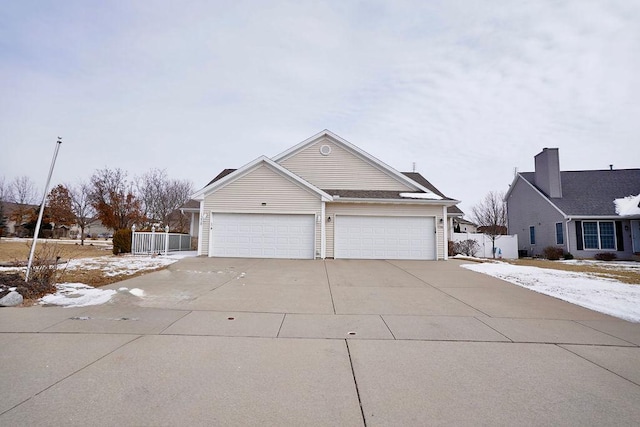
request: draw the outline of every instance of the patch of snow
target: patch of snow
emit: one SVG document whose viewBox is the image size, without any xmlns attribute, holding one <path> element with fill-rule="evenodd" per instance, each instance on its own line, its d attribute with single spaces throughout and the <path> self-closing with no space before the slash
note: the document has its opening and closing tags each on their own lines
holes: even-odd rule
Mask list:
<svg viewBox="0 0 640 427">
<path fill-rule="evenodd" d="M 430 192 L 426 192 L 428 193 L 399 193 L 400 197 L 405 198 L 419 199 L 438 200 L 442 200 L 442 197 L 439 196 L 434 193 Z"/>
<path fill-rule="evenodd" d="M 109 289 L 102 289 L 96 288 L 80 283 L 64 283 L 56 285 L 57 290 L 55 294 L 50 294 L 45 296 L 40 299 L 41 304 L 64 306 L 65 307 L 81 307 L 95 305 L 99 305 L 108 302 L 117 291 Z"/>
<path fill-rule="evenodd" d="M 556 261 L 560 263 L 573 265 L 594 266 L 605 269 L 615 271 L 625 271 L 640 272 L 640 263 L 633 261 L 615 261 L 611 262 L 607 261 L 591 260 L 583 260 L 575 259 L 573 260 L 562 260 Z"/>
<path fill-rule="evenodd" d="M 532 290 L 544 294 L 603 313 L 634 322 L 640 322 L 640 285 L 629 285 L 613 279 L 600 278 L 586 273 L 573 272 L 525 266 L 517 266 L 506 263 L 500 262 L 496 263 L 464 264 L 463 268 L 493 276 Z"/>
<path fill-rule="evenodd" d="M 633 195 L 626 197 L 613 200 L 615 205 L 615 210 L 618 215 L 623 216 L 640 215 L 640 194 L 633 196 Z"/>
<path fill-rule="evenodd" d="M 138 288 L 134 288 L 129 291 L 132 295 L 139 297 L 143 297 L 145 294 L 144 290 Z"/>
<path fill-rule="evenodd" d="M 91 270 L 93 269 L 102 270 L 106 276 L 115 276 L 124 274 L 129 275 L 140 271 L 153 270 L 178 262 L 178 258 L 140 256 L 128 255 L 126 256 L 119 256 L 99 257 L 70 260 L 67 267 L 68 270 Z"/>
</svg>

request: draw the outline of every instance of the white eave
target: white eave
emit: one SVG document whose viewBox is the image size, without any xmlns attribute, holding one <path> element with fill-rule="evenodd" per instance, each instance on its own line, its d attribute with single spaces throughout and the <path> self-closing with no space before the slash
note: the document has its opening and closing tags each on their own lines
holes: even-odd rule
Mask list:
<svg viewBox="0 0 640 427">
<path fill-rule="evenodd" d="M 334 196 L 332 202 L 335 203 L 365 203 L 388 204 L 415 204 L 426 205 L 449 206 L 454 206 L 461 202 L 456 200 L 441 200 L 419 199 L 410 199 L 404 198 L 392 199 L 370 198 L 339 197 Z"/>
</svg>

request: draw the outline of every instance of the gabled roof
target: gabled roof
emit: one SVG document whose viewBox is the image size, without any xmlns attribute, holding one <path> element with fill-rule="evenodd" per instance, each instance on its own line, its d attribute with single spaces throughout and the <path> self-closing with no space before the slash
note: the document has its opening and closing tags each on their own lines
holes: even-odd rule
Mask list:
<svg viewBox="0 0 640 427">
<path fill-rule="evenodd" d="M 312 136 L 291 148 L 273 157 L 272 160 L 279 163 L 293 156 L 299 152 L 312 145 L 322 138 L 326 137 L 331 139 L 334 143 L 339 145 L 346 150 L 352 153 L 378 169 L 402 183 L 411 187 L 415 187 L 418 191 L 431 192 L 431 190 L 423 186 L 419 183 L 410 179 L 405 175 L 399 172 L 390 166 L 330 131 L 326 129 Z"/>
<path fill-rule="evenodd" d="M 247 174 L 252 170 L 262 165 L 266 165 L 283 176 L 312 192 L 317 194 L 325 201 L 329 201 L 333 199 L 330 195 L 281 166 L 265 156 L 262 156 L 236 170 L 226 169 L 215 178 L 206 186 L 192 195 L 192 199 L 201 200 L 208 194 Z"/>
<path fill-rule="evenodd" d="M 217 181 L 235 171 L 237 169 L 224 169 L 224 170 L 220 172 L 217 176 L 208 183 L 207 186 L 211 184 L 216 181 Z"/>
<path fill-rule="evenodd" d="M 517 174 L 537 189 L 541 194 L 567 216 L 616 216 L 614 200 L 628 196 L 640 194 L 640 169 L 621 169 L 613 170 L 560 171 L 560 176 L 562 188 L 562 198 L 551 198 L 544 194 L 535 184 L 535 172 L 525 172 Z"/>
</svg>

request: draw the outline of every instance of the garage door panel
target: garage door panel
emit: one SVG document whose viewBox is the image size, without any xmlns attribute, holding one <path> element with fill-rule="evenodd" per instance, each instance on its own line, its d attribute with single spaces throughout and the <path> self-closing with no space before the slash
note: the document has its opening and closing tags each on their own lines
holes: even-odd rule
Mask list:
<svg viewBox="0 0 640 427">
<path fill-rule="evenodd" d="M 222 257 L 284 258 L 300 258 L 313 259 L 315 254 L 315 215 L 243 214 L 212 213 L 211 244 L 210 255 Z"/>
<path fill-rule="evenodd" d="M 435 259 L 435 219 L 431 217 L 390 217 L 337 215 L 335 225 L 335 258 L 376 259 Z"/>
</svg>

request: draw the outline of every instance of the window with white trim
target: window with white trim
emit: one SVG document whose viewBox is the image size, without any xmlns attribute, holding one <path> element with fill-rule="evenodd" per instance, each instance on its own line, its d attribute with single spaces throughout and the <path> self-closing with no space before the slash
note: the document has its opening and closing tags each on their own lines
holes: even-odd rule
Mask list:
<svg viewBox="0 0 640 427">
<path fill-rule="evenodd" d="M 556 242 L 556 244 L 561 245 L 565 244 L 564 243 L 563 222 L 559 222 L 555 224 Z"/>
<path fill-rule="evenodd" d="M 616 244 L 615 227 L 613 221 L 582 221 L 584 249 L 593 249 L 598 250 L 607 249 L 616 250 Z"/>
</svg>

